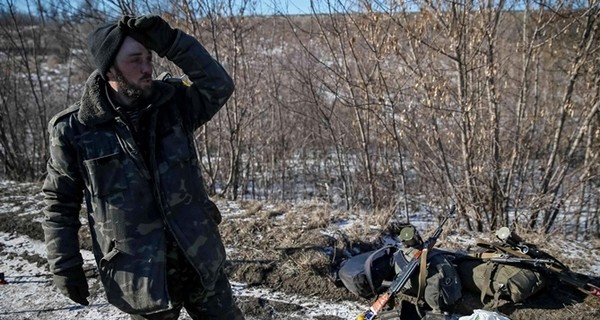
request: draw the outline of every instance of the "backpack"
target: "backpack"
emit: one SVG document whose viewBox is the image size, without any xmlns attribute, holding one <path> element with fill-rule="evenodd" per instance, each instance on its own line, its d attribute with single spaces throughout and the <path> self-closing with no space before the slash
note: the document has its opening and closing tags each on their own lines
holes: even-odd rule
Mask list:
<svg viewBox="0 0 600 320">
<path fill-rule="evenodd" d="M 446 251 L 436 249 L 432 249 L 428 254 L 427 259 L 427 273 L 425 282 L 420 289 L 419 276 L 418 271 L 414 274 L 409 282 L 405 287 L 405 294 L 419 298 L 423 298 L 429 307 L 434 310 L 447 310 L 462 298 L 462 285 L 461 280 L 455 267 L 451 261 L 455 258 L 453 255 Z M 410 262 L 416 250 L 412 248 L 407 248 L 397 252 L 394 257 L 395 268 L 398 272 L 402 272 L 403 268 Z"/>
<path fill-rule="evenodd" d="M 377 250 L 364 253 L 354 256 L 343 261 L 340 265 L 337 275 L 345 287 L 353 293 L 363 298 L 370 299 L 385 291 L 387 287 L 383 285 L 385 281 L 391 281 L 394 277 L 393 257 L 398 248 L 394 246 L 385 246 Z"/>
<path fill-rule="evenodd" d="M 530 265 L 515 263 L 508 263 L 492 261 L 493 257 L 499 255 L 526 259 L 531 257 L 525 254 L 529 251 L 536 251 L 541 258 L 548 259 L 558 262 L 554 257 L 536 249 L 535 245 L 523 243 L 520 238 L 515 238 L 519 245 L 525 245 L 525 251 L 508 243 L 488 242 L 480 239 L 476 241 L 479 251 L 466 255 L 477 259 L 467 258 L 459 263 L 459 267 L 461 279 L 467 289 L 480 294 L 482 304 L 486 296 L 493 296 L 493 306 L 497 306 L 500 297 L 516 303 L 521 302 L 533 295 L 545 287 L 546 283 L 546 276 L 540 269 L 534 268 Z"/>
<path fill-rule="evenodd" d="M 485 262 L 480 260 L 466 259 L 460 263 L 458 268 L 461 280 L 465 288 L 476 293 L 480 293 L 482 303 L 486 295 L 493 297 L 494 304 L 497 305 L 499 298 L 504 298 L 516 303 L 523 301 L 541 290 L 546 284 L 546 279 L 539 271 L 532 269 L 509 264 L 505 264 L 489 261 Z"/>
</svg>

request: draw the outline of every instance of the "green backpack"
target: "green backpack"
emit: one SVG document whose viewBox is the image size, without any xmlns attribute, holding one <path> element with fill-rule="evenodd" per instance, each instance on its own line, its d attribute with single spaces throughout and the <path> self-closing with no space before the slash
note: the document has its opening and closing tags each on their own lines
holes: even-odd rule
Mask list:
<svg viewBox="0 0 600 320">
<path fill-rule="evenodd" d="M 476 293 L 480 293 L 482 303 L 486 295 L 493 297 L 494 305 L 498 303 L 499 298 L 506 299 L 516 303 L 523 301 L 541 290 L 546 284 L 546 278 L 539 271 L 519 266 L 488 261 L 486 262 L 479 260 L 467 259 L 459 263 L 458 269 L 462 284 L 467 289 Z"/>
</svg>

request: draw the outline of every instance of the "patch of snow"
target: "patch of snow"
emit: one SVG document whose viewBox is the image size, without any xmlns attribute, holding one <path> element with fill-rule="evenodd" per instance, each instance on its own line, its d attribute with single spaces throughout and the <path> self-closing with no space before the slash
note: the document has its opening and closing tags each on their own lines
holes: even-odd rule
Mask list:
<svg viewBox="0 0 600 320">
<path fill-rule="evenodd" d="M 0 263 L 0 272 L 4 273 L 8 284 L 0 286 L 0 319 L 23 320 L 28 319 L 51 320 L 77 319 L 96 320 L 123 320 L 131 318 L 107 302 L 102 290 L 98 290 L 101 294 L 89 298 L 90 305 L 85 307 L 77 305 L 61 294 L 52 284 L 51 275 L 46 267 L 40 267 L 34 263 L 29 262 L 25 257 L 35 255 L 46 258 L 46 250 L 43 242 L 30 239 L 25 236 L 18 236 L 0 232 L 0 250 L 4 251 Z M 326 301 L 312 297 L 286 294 L 268 289 L 254 288 L 241 283 L 232 283 L 232 289 L 237 299 L 254 298 L 299 305 L 301 308 L 288 314 L 282 314 L 280 319 L 286 319 L 292 316 L 300 316 L 308 319 L 326 315 L 333 315 L 346 319 L 354 318 L 366 306 L 351 302 L 338 302 Z M 94 265 L 93 254 L 86 250 L 81 250 L 86 265 Z M 91 287 L 101 287 L 99 279 L 91 278 L 87 280 Z M 184 310 L 179 318 L 183 320 L 191 319 Z M 259 320 L 248 316 L 247 320 Z"/>
</svg>

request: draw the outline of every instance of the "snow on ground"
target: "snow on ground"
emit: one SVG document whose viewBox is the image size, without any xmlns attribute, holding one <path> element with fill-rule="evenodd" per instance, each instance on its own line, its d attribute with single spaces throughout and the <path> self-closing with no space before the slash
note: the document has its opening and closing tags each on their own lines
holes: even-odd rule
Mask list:
<svg viewBox="0 0 600 320">
<path fill-rule="evenodd" d="M 90 297 L 90 306 L 84 307 L 75 304 L 58 292 L 52 284 L 51 277 L 45 267 L 40 267 L 35 263 L 31 263 L 28 258 L 38 256 L 45 259 L 45 245 L 40 241 L 35 241 L 23 236 L 17 236 L 5 233 L 0 233 L 0 244 L 4 245 L 5 258 L 0 261 L 0 272 L 5 272 L 6 285 L 0 285 L 0 319 L 34 319 L 61 320 L 65 319 L 112 320 L 128 319 L 130 318 L 108 303 L 103 294 Z M 281 315 L 282 319 L 287 317 L 309 319 L 324 315 L 337 316 L 344 319 L 354 318 L 366 306 L 352 302 L 345 302 L 335 303 L 298 295 L 292 295 L 261 288 L 252 288 L 240 283 L 233 283 L 232 287 L 235 295 L 239 300 L 250 297 L 302 306 L 297 311 L 293 311 L 286 315 Z M 86 266 L 93 266 L 93 257 L 91 252 L 82 250 Z M 99 281 L 95 278 L 89 278 L 89 287 L 100 286 Z M 190 319 L 185 311 L 179 319 Z M 248 317 L 248 320 L 257 319 Z"/>
<path fill-rule="evenodd" d="M 101 294 L 89 297 L 90 305 L 86 307 L 77 305 L 64 296 L 53 286 L 51 276 L 47 268 L 45 246 L 43 242 L 21 235 L 0 232 L 0 273 L 3 273 L 8 284 L 0 285 L 0 319 L 22 320 L 27 319 L 60 320 L 66 319 L 109 320 L 129 319 L 129 316 L 107 303 L 103 290 L 90 290 Z M 346 319 L 354 318 L 366 306 L 353 302 L 331 302 L 315 298 L 281 293 L 267 289 L 251 288 L 242 283 L 232 283 L 234 294 L 238 299 L 257 298 L 270 301 L 294 304 L 301 306 L 287 314 L 277 315 L 277 318 L 286 319 L 300 318 L 309 319 L 325 315 L 336 316 Z M 31 183 L 18 183 L 11 181 L 0 181 L 0 214 L 9 214 L 30 217 L 33 223 L 39 223 L 43 197 L 39 185 Z M 239 215 L 240 211 L 239 204 L 231 201 L 220 205 L 225 216 Z M 91 251 L 81 250 L 84 261 L 84 269 L 93 269 L 95 264 Z M 95 276 L 87 280 L 90 288 L 101 287 L 101 283 Z M 191 319 L 184 311 L 179 319 Z M 11 192 L 18 188 L 19 192 Z M 248 316 L 248 320 L 256 319 Z M 231 251 L 236 248 L 227 248 Z"/>
</svg>

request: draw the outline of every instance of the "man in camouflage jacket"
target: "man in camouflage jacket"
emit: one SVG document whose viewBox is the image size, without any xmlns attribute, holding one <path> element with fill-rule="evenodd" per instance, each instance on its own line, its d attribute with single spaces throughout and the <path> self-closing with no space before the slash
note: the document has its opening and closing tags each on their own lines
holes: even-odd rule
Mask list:
<svg viewBox="0 0 600 320">
<path fill-rule="evenodd" d="M 136 319 L 177 319 L 183 306 L 194 319 L 244 319 L 232 296 L 231 287 L 223 270 L 225 251 L 217 226 L 221 216 L 214 203 L 209 200 L 204 188 L 193 139 L 194 130 L 211 119 L 225 103 L 234 91 L 232 79 L 218 62 L 214 60 L 197 40 L 178 29 L 173 29 L 159 16 L 124 17 L 118 22 L 104 25 L 89 34 L 89 46 L 97 68 L 87 81 L 81 100 L 55 116 L 50 122 L 50 159 L 47 166 L 48 174 L 43 187 L 46 205 L 43 225 L 50 266 L 56 287 L 74 301 L 87 306 L 88 288 L 82 265 L 78 236 L 80 204 L 85 200 L 94 253 L 100 276 L 109 302 Z M 175 63 L 191 79 L 191 85 L 152 80 L 152 50 Z"/>
</svg>

